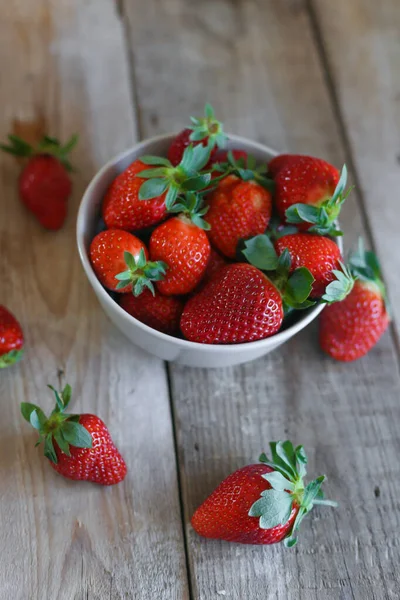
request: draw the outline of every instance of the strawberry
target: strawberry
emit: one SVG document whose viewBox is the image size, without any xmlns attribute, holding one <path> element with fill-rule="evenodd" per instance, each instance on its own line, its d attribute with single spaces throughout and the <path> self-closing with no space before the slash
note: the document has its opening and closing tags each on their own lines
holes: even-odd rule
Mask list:
<svg viewBox="0 0 400 600">
<path fill-rule="evenodd" d="M 98 233 L 92 241 L 89 252 L 92 265 L 97 277 L 105 288 L 123 293 L 131 291 L 136 296 L 140 295 L 145 287 L 154 292 L 153 281 L 158 281 L 164 276 L 166 265 L 160 262 L 149 262 L 147 249 L 142 241 L 134 235 L 122 230 L 111 229 Z"/>
<path fill-rule="evenodd" d="M 337 235 L 341 233 L 336 230 L 335 222 L 339 215 L 343 203 L 349 192 L 344 192 L 347 180 L 347 170 L 344 165 L 340 178 L 337 169 L 325 161 L 314 157 L 295 155 L 282 155 L 272 160 L 269 165 L 269 170 L 273 175 L 275 186 L 275 205 L 281 219 L 287 222 L 296 224 L 300 229 L 324 235 Z"/>
<path fill-rule="evenodd" d="M 20 325 L 16 319 L 4 306 L 0 305 L 0 368 L 4 368 L 13 364 L 22 358 L 23 351 L 24 339 L 22 330 Z"/>
<path fill-rule="evenodd" d="M 304 308 L 311 304 L 307 301 L 313 280 L 307 269 L 297 269 L 290 279 L 288 276 L 290 263 L 287 263 L 287 252 L 281 257 L 276 277 L 281 292 L 270 279 L 254 266 L 244 263 L 236 263 L 222 268 L 204 288 L 187 302 L 181 317 L 181 331 L 188 340 L 207 344 L 224 344 L 248 342 L 265 338 L 277 333 L 282 324 L 285 306 L 296 308 Z"/>
<path fill-rule="evenodd" d="M 349 263 L 351 272 L 357 279 L 350 294 L 342 301 L 325 308 L 320 318 L 320 329 L 319 336 L 321 348 L 332 357 L 341 361 L 353 361 L 367 354 L 375 345 L 388 327 L 389 321 L 386 292 L 381 276 L 380 266 L 376 257 L 373 252 L 365 252 L 361 242 L 359 251 L 352 256 Z"/>
<path fill-rule="evenodd" d="M 217 150 L 216 146 L 221 147 L 225 144 L 226 136 L 223 131 L 223 125 L 215 117 L 214 111 L 210 104 L 205 104 L 204 117 L 199 119 L 191 117 L 192 125 L 188 128 L 183 129 L 174 139 L 169 147 L 167 155 L 170 162 L 175 166 L 181 162 L 185 149 L 191 144 L 196 145 L 201 144 L 210 148 L 211 152 L 207 166 L 211 166 L 212 162 Z"/>
<path fill-rule="evenodd" d="M 151 236 L 149 248 L 152 260 L 164 262 L 167 266 L 167 271 L 164 279 L 156 283 L 159 292 L 166 295 L 183 295 L 189 293 L 198 285 L 206 270 L 210 254 L 210 243 L 204 230 L 198 226 L 186 214 L 182 214 L 171 218 L 155 229 Z"/>
<path fill-rule="evenodd" d="M 67 201 L 71 193 L 72 185 L 69 173 L 72 168 L 67 156 L 77 143 L 78 137 L 73 135 L 63 147 L 57 139 L 45 136 L 35 148 L 17 136 L 9 135 L 8 137 L 10 144 L 6 145 L 0 145 L 1 149 L 15 156 L 29 158 L 22 170 L 19 179 L 19 194 L 22 202 L 36 217 L 42 226 L 50 230 L 57 230 L 61 228 L 67 215 Z"/>
<path fill-rule="evenodd" d="M 166 216 L 165 193 L 158 193 L 150 199 L 141 199 L 139 196 L 139 191 L 146 179 L 137 175 L 152 168 L 146 164 L 139 159 L 134 161 L 131 165 L 116 177 L 110 186 L 105 196 L 102 208 L 102 216 L 108 228 L 115 228 L 133 231 L 142 229 L 160 222 Z"/>
<path fill-rule="evenodd" d="M 296 233 L 281 237 L 275 241 L 275 248 L 279 256 L 287 248 L 291 257 L 291 270 L 301 267 L 306 267 L 314 277 L 314 281 L 311 294 L 311 298 L 320 298 L 324 295 L 327 285 L 336 279 L 334 270 L 341 270 L 341 254 L 337 245 L 329 238 L 317 235 L 306 233 Z M 352 286 L 353 280 L 351 277 L 348 284 Z"/>
<path fill-rule="evenodd" d="M 261 464 L 253 464 L 237 470 L 224 480 L 194 513 L 191 523 L 195 531 L 201 536 L 244 544 L 273 544 L 283 541 L 287 547 L 292 547 L 297 543 L 296 533 L 305 515 L 309 513 L 314 505 L 336 506 L 335 502 L 324 500 L 321 486 L 325 479 L 324 474 L 305 486 L 304 479 L 306 472 L 307 457 L 302 446 L 294 447 L 290 441 L 270 443 L 272 461 L 264 453 L 260 457 Z"/>
<path fill-rule="evenodd" d="M 39 407 L 30 403 L 21 403 L 21 414 L 39 432 L 39 439 L 37 445 L 44 441 L 44 454 L 50 461 L 52 468 L 60 474 L 69 479 L 89 481 L 103 485 L 111 485 L 121 482 L 125 477 L 127 470 L 125 462 L 113 442 L 106 426 L 100 418 L 92 414 L 73 415 L 64 413 L 71 399 L 71 387 L 67 384 L 60 393 L 50 386 L 56 397 L 56 407 L 48 418 Z"/>
<path fill-rule="evenodd" d="M 272 213 L 272 198 L 270 192 L 254 180 L 245 181 L 232 174 L 219 181 L 215 190 L 210 193 L 207 199 L 208 207 L 207 220 L 211 227 L 209 235 L 212 244 L 223 254 L 229 258 L 235 258 L 237 245 L 240 239 L 263 233 L 267 227 Z"/>
<path fill-rule="evenodd" d="M 154 295 L 146 289 L 137 297 L 131 294 L 122 294 L 120 298 L 120 306 L 131 315 L 146 325 L 166 334 L 173 335 L 179 332 L 179 324 L 180 318 L 183 308 L 183 301 L 178 297 L 168 296 L 164 296 L 156 291 Z"/>
<path fill-rule="evenodd" d="M 220 269 L 229 264 L 223 257 L 215 250 L 211 247 L 209 261 L 201 283 L 205 283 L 209 281 L 214 278 L 214 277 L 220 270 Z"/>
</svg>

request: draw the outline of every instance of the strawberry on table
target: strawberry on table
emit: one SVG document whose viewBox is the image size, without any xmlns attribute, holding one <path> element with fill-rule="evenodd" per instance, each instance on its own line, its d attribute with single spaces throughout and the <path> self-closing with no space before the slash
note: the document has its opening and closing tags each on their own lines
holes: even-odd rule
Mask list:
<svg viewBox="0 0 400 600">
<path fill-rule="evenodd" d="M 326 307 L 320 318 L 320 329 L 319 336 L 321 348 L 334 359 L 348 362 L 360 358 L 369 352 L 377 343 L 387 328 L 390 320 L 387 308 L 387 296 L 378 261 L 374 253 L 365 251 L 361 242 L 358 252 L 350 258 L 349 267 L 353 275 L 357 278 L 349 295 L 342 301 Z"/>
<path fill-rule="evenodd" d="M 181 331 L 188 340 L 201 343 L 214 344 L 228 344 L 254 341 L 268 337 L 278 332 L 282 324 L 285 307 L 304 308 L 313 305 L 308 299 L 314 278 L 306 268 L 297 269 L 289 278 L 290 259 L 285 252 L 280 259 L 275 276 L 276 284 L 256 267 L 246 263 L 235 263 L 222 268 L 207 285 L 187 302 L 181 317 Z"/>
<path fill-rule="evenodd" d="M 161 261 L 167 265 L 167 269 L 164 279 L 157 282 L 157 288 L 160 293 L 167 295 L 186 295 L 196 288 L 206 271 L 210 255 L 210 244 L 204 229 L 208 226 L 202 217 L 206 209 L 200 209 L 199 197 L 188 194 L 186 205 L 180 202 L 175 205 L 174 210 L 181 213 L 176 217 L 172 217 L 155 229 L 150 239 L 150 256 L 153 261 Z"/>
<path fill-rule="evenodd" d="M 37 146 L 33 147 L 16 135 L 8 135 L 9 143 L 0 145 L 1 149 L 15 156 L 28 159 L 21 172 L 19 179 L 19 194 L 22 201 L 29 211 L 33 213 L 43 227 L 50 230 L 57 230 L 61 228 L 67 215 L 67 201 L 71 193 L 72 185 L 69 173 L 72 169 L 68 156 L 78 141 L 78 135 L 73 135 L 66 144 L 62 145 L 55 137 L 44 136 Z"/>
<path fill-rule="evenodd" d="M 19 323 L 12 313 L 9 312 L 4 306 L 0 305 L 0 368 L 4 368 L 10 366 L 20 360 L 23 354 L 24 338 L 22 330 Z"/>
<path fill-rule="evenodd" d="M 153 295 L 150 290 L 146 289 L 137 297 L 132 294 L 122 294 L 120 298 L 120 306 L 131 315 L 143 323 L 154 329 L 166 334 L 173 335 L 179 333 L 179 323 L 181 314 L 183 310 L 183 300 L 178 297 L 161 295 L 157 290 Z"/>
<path fill-rule="evenodd" d="M 340 176 L 337 169 L 324 160 L 308 156 L 294 155 L 282 155 L 272 160 L 269 165 L 269 170 L 273 175 L 275 186 L 275 205 L 281 219 L 297 225 L 300 229 L 324 235 L 336 235 L 341 233 L 336 230 L 335 223 L 344 202 L 350 191 L 344 192 L 347 180 L 347 170 L 344 165 Z"/>
<path fill-rule="evenodd" d="M 264 545 L 284 542 L 287 547 L 293 547 L 297 541 L 297 532 L 304 517 L 310 512 L 314 505 L 336 506 L 335 502 L 324 500 L 321 488 L 326 476 L 320 476 L 306 485 L 305 481 L 307 458 L 303 446 L 294 447 L 290 441 L 270 443 L 272 461 L 264 453 L 260 457 L 261 464 L 253 464 L 237 470 L 225 479 L 194 513 L 191 523 L 195 531 L 201 536 L 239 543 Z"/>
<path fill-rule="evenodd" d="M 185 150 L 190 144 L 195 145 L 201 144 L 210 148 L 211 152 L 207 166 L 212 163 L 218 147 L 223 147 L 226 140 L 226 136 L 223 131 L 223 125 L 215 117 L 214 109 L 208 102 L 205 106 L 204 117 L 200 118 L 191 117 L 192 122 L 191 126 L 182 130 L 174 139 L 169 147 L 167 157 L 174 167 L 181 162 Z"/>
<path fill-rule="evenodd" d="M 135 236 L 123 230 L 111 229 L 101 232 L 95 236 L 90 245 L 90 259 L 97 277 L 105 288 L 122 293 L 131 292 L 135 295 L 140 295 L 144 288 L 154 291 L 153 281 L 158 281 L 164 277 L 166 265 L 159 261 L 151 263 L 148 259 L 148 251 L 143 242 Z"/>
<path fill-rule="evenodd" d="M 23 417 L 38 431 L 39 439 L 36 445 L 44 441 L 44 454 L 50 461 L 52 468 L 64 477 L 75 480 L 85 480 L 104 485 L 111 485 L 121 482 L 125 477 L 127 470 L 125 462 L 113 442 L 106 426 L 100 418 L 92 414 L 72 415 L 65 412 L 71 398 L 71 388 L 67 383 L 62 392 L 58 392 L 50 386 L 56 397 L 56 406 L 48 418 L 39 407 L 30 403 L 21 403 L 21 410 Z"/>
<path fill-rule="evenodd" d="M 160 222 L 166 216 L 165 196 L 165 192 L 156 193 L 152 198 L 146 199 L 141 199 L 139 195 L 140 188 L 146 181 L 146 179 L 137 175 L 151 169 L 151 165 L 147 165 L 139 159 L 134 161 L 131 165 L 116 177 L 110 186 L 105 196 L 102 209 L 102 216 L 108 228 L 116 228 L 131 231 L 140 230 Z"/>
</svg>

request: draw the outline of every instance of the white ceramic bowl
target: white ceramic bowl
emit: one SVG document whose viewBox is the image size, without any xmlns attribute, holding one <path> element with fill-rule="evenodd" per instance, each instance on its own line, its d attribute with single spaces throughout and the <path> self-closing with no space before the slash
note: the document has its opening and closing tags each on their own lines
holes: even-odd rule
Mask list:
<svg viewBox="0 0 400 600">
<path fill-rule="evenodd" d="M 96 233 L 102 201 L 107 188 L 116 176 L 124 170 L 136 159 L 145 154 L 166 155 L 167 149 L 174 136 L 169 134 L 145 140 L 115 157 L 99 170 L 87 188 L 82 199 L 77 220 L 77 245 L 84 270 L 102 307 L 113 323 L 137 346 L 162 359 L 196 367 L 223 367 L 247 362 L 263 356 L 278 347 L 304 328 L 319 315 L 324 305 L 318 305 L 301 313 L 295 323 L 272 337 L 253 342 L 228 345 L 210 345 L 197 343 L 172 337 L 157 331 L 142 323 L 127 313 L 116 303 L 99 282 L 91 266 L 88 254 L 90 243 Z M 240 148 L 252 154 L 261 162 L 268 162 L 277 152 L 263 145 L 235 135 L 229 135 L 228 148 Z"/>
</svg>

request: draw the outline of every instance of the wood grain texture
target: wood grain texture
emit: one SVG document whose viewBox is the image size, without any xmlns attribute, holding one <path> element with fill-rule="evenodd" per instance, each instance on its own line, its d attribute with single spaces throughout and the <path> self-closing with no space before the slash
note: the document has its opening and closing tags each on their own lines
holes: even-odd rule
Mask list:
<svg viewBox="0 0 400 600">
<path fill-rule="evenodd" d="M 397 0 L 383 0 L 379 3 L 361 0 L 350 2 L 341 0 L 333 5 L 322 0 L 313 0 L 312 5 L 315 12 L 316 24 L 323 38 L 325 51 L 332 73 L 332 81 L 337 97 L 340 114 L 347 132 L 348 142 L 353 152 L 355 167 L 357 171 L 357 184 L 363 196 L 366 212 L 372 227 L 374 243 L 382 262 L 384 274 L 390 288 L 397 333 L 400 334 L 400 308 L 396 300 L 400 293 L 400 256 L 396 248 L 398 237 L 397 219 L 398 207 L 396 200 L 400 186 L 400 48 L 400 12 Z"/>
<path fill-rule="evenodd" d="M 76 130 L 82 136 L 73 158 L 80 171 L 74 177 L 75 190 L 66 227 L 58 233 L 44 232 L 18 202 L 16 188 L 18 166 L 6 155 L 0 157 L 1 194 L 0 243 L 0 302 L 10 307 L 22 322 L 26 337 L 26 354 L 21 364 L 0 373 L 1 420 L 0 430 L 0 597 L 5 600 L 50 600 L 184 598 L 188 596 L 169 399 L 164 365 L 131 346 L 105 318 L 84 276 L 75 247 L 75 217 L 82 191 L 95 170 L 112 155 L 132 144 L 136 136 L 122 24 L 112 3 L 106 0 L 35 2 L 19 0 L 2 6 L 0 23 L 1 119 L 0 136 L 3 140 L 10 129 L 35 139 L 45 131 L 64 139 Z M 84 483 L 70 482 L 55 474 L 33 445 L 36 437 L 19 414 L 19 403 L 26 399 L 50 408 L 52 400 L 45 386 L 47 382 L 56 385 L 59 378 L 72 384 L 75 396 L 73 411 L 95 412 L 104 419 L 130 470 L 124 483 L 108 489 Z"/>
<path fill-rule="evenodd" d="M 367 357 L 351 365 L 338 364 L 323 356 L 317 346 L 315 324 L 265 359 L 241 367 L 215 371 L 196 370 L 170 365 L 170 369 L 193 592 L 194 599 L 234 598 L 296 600 L 364 600 L 398 598 L 400 591 L 398 570 L 399 548 L 396 532 L 398 526 L 399 468 L 394 458 L 399 450 L 398 422 L 400 410 L 398 402 L 399 379 L 393 341 L 388 333 Z M 142 136 L 183 128 L 190 114 L 200 114 L 205 100 L 211 101 L 229 129 L 281 149 L 317 154 L 341 166 L 346 154 L 327 87 L 308 12 L 304 2 L 297 0 L 281 2 L 249 0 L 245 1 L 209 0 L 199 3 L 176 0 L 169 2 L 132 0 L 126 3 Z M 202 540 L 192 531 L 188 521 L 194 509 L 230 471 L 256 459 L 269 440 L 288 437 L 306 446 L 310 456 L 310 474 L 325 472 L 329 477 L 327 492 L 341 503 L 339 510 L 317 510 L 304 528 L 298 547 L 291 552 L 281 547 L 249 547 Z M 343 222 L 348 249 L 363 230 L 357 195 L 345 208 Z"/>
</svg>

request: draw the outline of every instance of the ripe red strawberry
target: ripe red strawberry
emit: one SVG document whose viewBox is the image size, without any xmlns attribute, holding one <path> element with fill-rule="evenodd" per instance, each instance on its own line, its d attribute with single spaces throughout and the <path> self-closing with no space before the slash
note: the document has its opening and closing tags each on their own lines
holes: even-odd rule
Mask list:
<svg viewBox="0 0 400 600">
<path fill-rule="evenodd" d="M 217 251 L 211 248 L 209 261 L 201 283 L 205 283 L 209 281 L 214 278 L 214 277 L 220 270 L 220 269 L 229 264 L 228 263 L 225 258 L 220 255 Z"/>
<path fill-rule="evenodd" d="M 110 290 L 124 293 L 130 291 L 139 296 L 145 287 L 154 292 L 152 281 L 158 281 L 164 276 L 166 265 L 160 262 L 149 262 L 147 249 L 142 241 L 134 235 L 122 230 L 111 229 L 101 232 L 92 240 L 90 248 L 90 259 L 96 275 L 103 286 Z"/>
<path fill-rule="evenodd" d="M 34 214 L 42 226 L 50 230 L 57 230 L 61 228 L 67 215 L 67 201 L 71 193 L 72 185 L 68 171 L 73 170 L 67 156 L 79 139 L 74 135 L 63 147 L 57 139 L 45 136 L 35 149 L 17 136 L 9 135 L 10 145 L 0 145 L 1 149 L 16 156 L 29 158 L 22 170 L 19 179 L 19 191 L 20 197 L 25 206 Z"/>
<path fill-rule="evenodd" d="M 110 186 L 105 196 L 102 209 L 102 215 L 107 227 L 135 231 L 145 228 L 160 222 L 166 216 L 165 193 L 159 194 L 150 199 L 139 200 L 139 190 L 146 180 L 142 177 L 138 177 L 137 174 L 153 167 L 140 161 L 136 160 L 124 171 L 116 177 Z"/>
<path fill-rule="evenodd" d="M 350 268 L 354 275 L 358 277 L 350 294 L 342 301 L 326 307 L 320 317 L 320 345 L 325 352 L 337 360 L 344 361 L 352 361 L 362 357 L 372 349 L 381 337 L 387 328 L 390 320 L 386 306 L 386 291 L 381 276 L 379 264 L 375 255 L 360 248 L 359 252 L 353 255 L 350 260 Z"/>
<path fill-rule="evenodd" d="M 150 237 L 150 256 L 153 261 L 163 261 L 167 266 L 167 271 L 164 279 L 157 282 L 157 287 L 160 293 L 167 295 L 183 295 L 189 293 L 198 285 L 206 270 L 210 254 L 210 243 L 204 230 L 192 222 L 190 218 L 182 214 L 168 220 L 156 228 Z"/>
<path fill-rule="evenodd" d="M 148 290 L 144 290 L 140 296 L 136 297 L 131 294 L 125 294 L 121 295 L 120 302 L 121 307 L 131 315 L 146 325 L 166 334 L 173 335 L 179 332 L 179 323 L 181 314 L 183 310 L 183 302 L 181 298 L 170 296 L 164 296 L 156 291 L 154 295 Z"/>
<path fill-rule="evenodd" d="M 269 191 L 253 180 L 244 181 L 235 175 L 228 175 L 219 182 L 216 189 L 211 192 L 207 199 L 208 206 L 207 221 L 211 227 L 209 234 L 211 242 L 221 253 L 230 258 L 235 258 L 237 245 L 240 239 L 263 233 L 267 227 L 272 213 L 272 198 Z"/>
<path fill-rule="evenodd" d="M 290 441 L 271 443 L 272 461 L 263 453 L 260 458 L 263 464 L 255 464 L 239 469 L 226 478 L 194 513 L 191 523 L 195 531 L 201 536 L 239 543 L 250 544 L 273 544 L 284 540 L 286 547 L 292 547 L 297 543 L 296 533 L 304 516 L 317 504 L 336 506 L 336 503 L 323 499 L 321 487 L 326 476 L 321 476 L 308 484 L 304 484 L 307 458 L 302 446 L 294 447 Z"/>
<path fill-rule="evenodd" d="M 277 333 L 281 326 L 284 316 L 283 301 L 294 307 L 299 308 L 309 295 L 313 278 L 307 270 L 296 270 L 295 286 L 287 278 L 288 269 L 281 273 L 279 268 L 277 272 L 285 288 L 285 292 L 281 294 L 271 280 L 254 266 L 244 263 L 236 263 L 222 268 L 204 288 L 187 302 L 181 317 L 181 331 L 188 340 L 207 344 L 225 344 L 247 342 L 265 338 Z"/>
<path fill-rule="evenodd" d="M 127 471 L 126 464 L 113 442 L 106 426 L 100 418 L 92 414 L 72 415 L 64 413 L 71 398 L 71 387 L 67 384 L 63 391 L 59 393 L 50 386 L 56 396 L 56 407 L 48 418 L 38 406 L 28 403 L 21 403 L 21 410 L 23 417 L 39 432 L 39 440 L 36 445 L 44 441 L 44 454 L 50 461 L 52 468 L 60 474 L 69 479 L 89 481 L 103 485 L 112 485 L 118 483 L 124 479 Z"/>
<path fill-rule="evenodd" d="M 343 203 L 347 196 L 344 192 L 347 179 L 347 170 L 344 166 L 340 177 L 336 168 L 325 161 L 314 157 L 295 155 L 282 155 L 272 160 L 269 165 L 269 171 L 273 176 L 275 184 L 275 205 L 281 219 L 289 223 L 296 223 L 301 230 L 309 229 L 313 232 L 325 235 L 336 233 L 335 222 L 339 214 Z"/>
<path fill-rule="evenodd" d="M 4 306 L 0 305 L 0 368 L 4 368 L 13 364 L 22 358 L 24 341 L 23 333 L 20 325 L 16 319 Z"/>
<path fill-rule="evenodd" d="M 311 298 L 321 298 L 325 292 L 327 285 L 336 279 L 334 271 L 341 270 L 341 262 L 342 258 L 338 246 L 329 238 L 317 235 L 306 233 L 296 233 L 281 237 L 275 241 L 275 248 L 279 256 L 287 248 L 291 257 L 291 270 L 301 267 L 306 267 L 314 277 L 314 281 L 311 294 Z"/>
<path fill-rule="evenodd" d="M 212 148 L 210 159 L 206 167 L 211 166 L 217 151 L 217 147 L 223 146 L 227 137 L 223 132 L 223 124 L 216 120 L 213 108 L 209 104 L 205 104 L 204 118 L 191 118 L 192 123 L 191 127 L 183 129 L 173 140 L 168 150 L 167 156 L 174 167 L 181 162 L 185 149 L 190 145 L 196 145 L 201 144 Z"/>
</svg>

